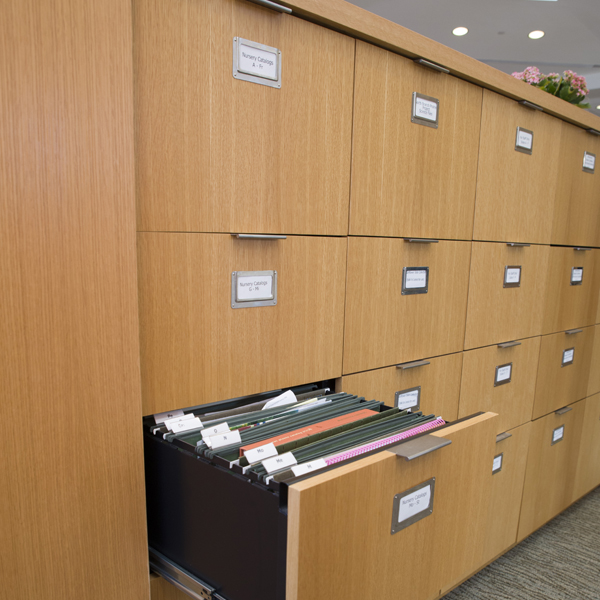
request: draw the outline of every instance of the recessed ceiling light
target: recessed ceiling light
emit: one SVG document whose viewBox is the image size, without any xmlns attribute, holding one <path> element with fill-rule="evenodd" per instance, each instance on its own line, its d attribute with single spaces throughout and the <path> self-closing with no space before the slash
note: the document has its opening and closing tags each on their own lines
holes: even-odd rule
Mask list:
<svg viewBox="0 0 600 600">
<path fill-rule="evenodd" d="M 531 39 L 538 39 L 542 38 L 545 34 L 544 32 L 539 30 L 536 30 L 529 33 L 528 36 Z"/>
<path fill-rule="evenodd" d="M 458 27 L 454 29 L 453 29 L 452 33 L 456 36 L 463 36 L 467 34 L 468 32 L 468 28 L 464 27 Z"/>
<path fill-rule="evenodd" d="M 598 110 L 600 110 L 600 105 L 599 105 L 595 108 Z"/>
</svg>

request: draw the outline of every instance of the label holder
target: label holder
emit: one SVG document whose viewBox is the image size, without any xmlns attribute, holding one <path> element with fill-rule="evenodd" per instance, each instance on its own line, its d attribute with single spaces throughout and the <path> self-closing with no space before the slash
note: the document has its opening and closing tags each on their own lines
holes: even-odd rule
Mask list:
<svg viewBox="0 0 600 600">
<path fill-rule="evenodd" d="M 231 308 L 235 309 L 277 305 L 277 271 L 234 271 L 231 275 Z M 238 300 L 237 291 L 239 277 L 260 277 L 263 276 L 272 276 L 272 298 L 259 300 Z"/>
<path fill-rule="evenodd" d="M 512 362 L 496 366 L 495 371 L 494 387 L 497 387 L 506 384 L 510 383 L 512 379 L 512 367 L 513 363 Z M 505 368 L 510 367 L 509 373 L 510 373 L 508 378 L 499 381 L 498 379 L 499 371 Z"/>
<path fill-rule="evenodd" d="M 596 155 L 590 152 L 584 151 L 583 164 L 582 170 L 587 173 L 594 174 L 595 170 L 595 165 Z M 593 167 L 586 166 L 586 162 L 588 165 L 589 163 L 593 164 Z M 587 158 L 591 156 L 591 160 Z"/>
<path fill-rule="evenodd" d="M 514 150 L 528 155 L 532 155 L 533 141 L 534 132 L 521 127 L 517 127 L 516 131 L 515 146 Z M 524 145 L 519 145 L 519 138 L 521 133 L 523 133 L 531 135 L 531 147 L 529 148 Z"/>
<path fill-rule="evenodd" d="M 232 74 L 235 79 L 254 83 L 280 89 L 282 84 L 281 76 L 282 62 L 281 52 L 279 49 L 238 37 L 233 37 L 233 57 Z M 277 63 L 275 68 L 276 76 L 271 78 L 269 75 L 261 76 L 241 67 L 240 53 L 242 45 L 275 55 Z"/>
<path fill-rule="evenodd" d="M 412 104 L 411 119 L 412 123 L 418 124 L 437 129 L 439 122 L 439 99 L 421 94 L 417 92 L 413 92 Z M 435 119 L 427 119 L 417 115 L 417 100 L 420 99 L 430 102 L 435 103 L 436 107 L 436 114 Z"/>
<path fill-rule="evenodd" d="M 492 475 L 494 475 L 498 473 L 502 470 L 503 464 L 503 453 L 501 453 L 495 456 L 494 457 L 493 464 Z M 496 466 L 499 462 L 499 466 L 496 467 Z"/>
<path fill-rule="evenodd" d="M 429 275 L 429 267 L 404 267 L 402 277 L 402 290 L 401 294 L 404 295 L 425 294 L 428 293 Z M 415 271 L 425 271 L 426 275 L 425 286 L 417 288 L 407 288 L 406 283 L 408 273 Z"/>
<path fill-rule="evenodd" d="M 574 347 L 570 347 L 572 348 L 565 349 L 563 352 L 562 356 L 561 367 L 572 365 L 574 361 Z M 565 354 L 570 353 L 571 351 L 570 358 L 570 359 L 565 360 Z"/>
<path fill-rule="evenodd" d="M 583 267 L 572 267 L 570 282 L 570 285 L 573 286 L 578 285 L 582 285 L 583 281 Z M 580 274 L 575 272 L 581 271 L 581 274 L 579 275 Z"/>
<path fill-rule="evenodd" d="M 565 432 L 565 426 L 564 424 L 554 429 L 552 433 L 552 437 L 551 446 L 552 446 L 562 441 L 563 441 Z M 559 432 L 560 430 L 560 437 L 556 437 L 556 433 Z"/>
<path fill-rule="evenodd" d="M 435 477 L 434 477 L 406 491 L 394 496 L 391 533 L 393 535 L 426 517 L 430 516 L 433 512 L 435 483 Z M 400 522 L 399 521 L 400 504 L 402 499 L 419 491 L 430 486 L 430 495 L 429 504 L 427 508 Z"/>
<path fill-rule="evenodd" d="M 522 266 L 518 265 L 506 265 L 505 268 L 503 284 L 503 288 L 513 288 L 520 287 L 521 281 L 522 270 Z M 512 270 L 518 270 L 518 281 L 514 282 L 509 282 L 508 280 Z"/>
<path fill-rule="evenodd" d="M 403 410 L 407 410 L 411 411 L 413 410 L 420 411 L 421 391 L 421 386 L 414 387 L 395 392 L 395 406 Z M 417 401 L 415 405 L 408 407 L 404 408 L 400 408 L 398 404 L 399 403 L 399 399 L 402 395 L 417 391 Z"/>
</svg>

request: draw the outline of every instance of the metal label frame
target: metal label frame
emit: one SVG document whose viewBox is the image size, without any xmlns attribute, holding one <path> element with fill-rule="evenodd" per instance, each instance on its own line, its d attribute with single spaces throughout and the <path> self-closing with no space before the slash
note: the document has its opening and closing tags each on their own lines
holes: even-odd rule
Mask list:
<svg viewBox="0 0 600 600">
<path fill-rule="evenodd" d="M 231 275 L 231 308 L 235 309 L 265 306 L 273 306 L 277 305 L 277 271 L 234 271 Z M 237 289 L 238 277 L 245 277 L 248 276 L 272 276 L 272 285 L 273 299 L 259 300 L 237 301 Z"/>
<path fill-rule="evenodd" d="M 534 136 L 534 132 L 521 127 L 517 127 L 516 131 L 515 146 L 514 150 L 528 155 L 532 155 Z M 518 145 L 519 135 L 520 132 L 531 134 L 531 149 L 526 148 Z"/>
<path fill-rule="evenodd" d="M 434 477 L 402 493 L 394 495 L 391 533 L 392 535 L 410 526 L 424 518 L 430 516 L 433 512 L 434 501 L 435 483 L 436 478 Z M 430 486 L 431 491 L 429 507 L 400 523 L 398 520 L 400 505 L 400 501 L 405 497 L 427 487 Z"/>
<path fill-rule="evenodd" d="M 417 411 L 420 410 L 421 392 L 421 386 L 417 386 L 399 391 L 395 392 L 395 407 L 399 408 L 398 403 L 399 397 L 404 394 L 414 391 L 418 391 L 417 400 L 416 405 L 407 408 L 403 408 L 399 410 L 407 410 L 412 411 L 413 409 Z"/>
<path fill-rule="evenodd" d="M 503 287 L 506 288 L 513 288 L 520 287 L 521 283 L 522 271 L 522 265 L 507 265 L 505 267 Z M 508 269 L 519 269 L 519 281 L 516 283 L 508 283 L 507 281 Z"/>
<path fill-rule="evenodd" d="M 404 295 L 425 294 L 428 293 L 429 277 L 429 267 L 403 267 L 402 284 L 402 290 L 401 294 Z M 412 271 L 426 271 L 426 282 L 425 287 L 421 288 L 414 288 L 406 289 L 406 279 L 407 273 Z"/>
<path fill-rule="evenodd" d="M 232 71 L 233 77 L 239 80 L 246 81 L 275 88 L 280 90 L 282 83 L 282 57 L 279 49 L 238 37 L 233 37 L 233 60 Z M 274 79 L 267 76 L 263 77 L 240 69 L 239 53 L 242 45 L 275 54 L 277 59 L 277 78 Z"/>
<path fill-rule="evenodd" d="M 498 473 L 502 470 L 503 466 L 503 452 L 495 456 L 494 457 L 494 461 L 498 458 L 500 457 L 501 458 L 500 467 L 495 469 L 494 468 L 493 466 L 492 470 L 492 475 L 494 475 Z"/>
<path fill-rule="evenodd" d="M 562 356 L 561 367 L 572 365 L 574 361 L 574 352 L 575 348 L 571 347 L 564 350 Z M 564 358 L 565 352 L 571 351 L 572 349 L 573 353 L 571 360 L 565 362 Z"/>
<path fill-rule="evenodd" d="M 553 428 L 551 445 L 552 446 L 564 440 L 565 434 L 565 424 L 564 424 L 560 426 L 554 429 Z M 563 429 L 562 436 L 558 439 L 554 440 L 554 433 L 560 429 L 562 428 Z"/>
<path fill-rule="evenodd" d="M 584 267 L 572 267 L 571 277 L 570 281 L 570 285 L 574 286 L 577 285 L 582 285 L 583 281 L 583 274 Z M 581 280 L 579 281 L 573 281 L 573 274 L 575 270 L 581 270 Z"/>
<path fill-rule="evenodd" d="M 496 366 L 495 371 L 494 387 L 497 387 L 506 384 L 510 383 L 512 380 L 512 372 L 513 364 L 512 362 Z M 510 366 L 510 374 L 509 378 L 501 381 L 498 381 L 498 370 L 508 366 Z"/>
<path fill-rule="evenodd" d="M 439 121 L 440 103 L 439 99 L 421 94 L 417 92 L 413 92 L 412 102 L 411 121 L 413 123 L 422 125 L 436 129 L 438 128 Z M 425 119 L 421 117 L 416 116 L 416 103 L 418 98 L 425 100 L 435 103 L 437 107 L 436 112 L 436 119 L 434 120 Z"/>
<path fill-rule="evenodd" d="M 595 172 L 595 164 L 596 156 L 595 154 L 590 152 L 584 151 L 584 155 L 583 164 L 582 170 L 587 173 L 594 174 Z M 593 156 L 594 158 L 594 168 L 590 168 L 585 166 L 585 160 L 587 156 Z"/>
</svg>

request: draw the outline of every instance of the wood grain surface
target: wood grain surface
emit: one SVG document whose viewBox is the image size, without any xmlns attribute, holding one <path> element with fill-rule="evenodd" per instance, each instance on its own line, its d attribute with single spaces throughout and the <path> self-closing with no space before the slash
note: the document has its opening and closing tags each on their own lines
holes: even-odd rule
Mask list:
<svg viewBox="0 0 600 600">
<path fill-rule="evenodd" d="M 134 0 L 134 50 L 136 74 L 136 147 L 138 219 L 139 230 L 222 232 L 289 233 L 345 235 L 348 229 L 353 84 L 355 40 L 299 19 L 240 0 L 215 0 L 168 2 L 160 0 Z M 281 50 L 282 66 L 282 88 L 278 89 L 234 79 L 232 72 L 233 38 L 237 36 Z"/>
<path fill-rule="evenodd" d="M 490 411 L 498 414 L 496 421 L 498 434 L 510 430 L 531 420 L 534 399 L 541 337 L 520 340 L 520 345 L 507 348 L 500 348 L 496 345 L 464 352 L 461 391 L 458 417 L 462 418 L 480 411 Z M 511 382 L 495 386 L 496 367 L 512 363 Z"/>
<path fill-rule="evenodd" d="M 0 379 L 2 386 L 0 417 L 8 425 L 0 439 L 2 498 L 0 502 L 0 597 L 13 600 L 147 600 L 149 594 L 143 466 L 136 273 L 131 3 L 120 0 L 97 2 L 19 0 L 3 2 L 0 7 L 0 271 L 3 286 L 0 307 Z"/>
<path fill-rule="evenodd" d="M 592 354 L 591 358 L 587 392 L 586 396 L 590 396 L 600 392 L 600 326 L 596 325 L 594 328 L 594 338 Z"/>
<path fill-rule="evenodd" d="M 350 233 L 358 235 L 432 237 L 436 238 L 471 240 L 472 233 L 481 113 L 482 89 L 456 78 L 427 69 L 407 59 L 363 42 L 357 42 L 354 123 Z M 439 124 L 437 129 L 411 122 L 413 92 L 436 98 L 439 102 L 438 114 Z"/>
<path fill-rule="evenodd" d="M 173 585 L 158 575 L 151 574 L 150 579 L 150 600 L 188 600 L 189 596 L 185 594 Z"/>
<path fill-rule="evenodd" d="M 578 499 L 589 492 L 600 484 L 600 393 L 585 399 L 585 408 L 581 436 L 581 441 L 577 466 L 576 475 L 572 500 L 574 501 Z"/>
</svg>

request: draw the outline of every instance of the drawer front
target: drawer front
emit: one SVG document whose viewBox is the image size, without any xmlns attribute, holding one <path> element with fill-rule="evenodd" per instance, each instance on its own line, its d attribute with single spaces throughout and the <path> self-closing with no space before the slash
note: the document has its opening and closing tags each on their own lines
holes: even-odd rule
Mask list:
<svg viewBox="0 0 600 600">
<path fill-rule="evenodd" d="M 355 235 L 434 237 L 450 239 L 471 239 L 474 207 L 482 95 L 481 88 L 451 76 L 432 71 L 396 54 L 359 41 L 357 43 L 350 232 Z M 412 121 L 414 93 L 439 100 L 437 129 Z"/>
<path fill-rule="evenodd" d="M 596 164 L 594 174 L 583 170 L 584 152 L 593 153 L 600 159 L 600 138 L 564 121 L 562 127 L 556 199 L 555 203 L 552 244 L 600 246 L 599 224 L 600 220 L 600 163 Z"/>
<path fill-rule="evenodd" d="M 484 89 L 474 231 L 474 239 L 481 240 L 522 242 L 549 244 L 552 226 L 552 205 L 555 193 L 561 128 L 561 121 L 543 113 L 520 106 L 517 102 L 490 91 Z M 531 155 L 516 149 L 517 127 L 533 133 Z"/>
<path fill-rule="evenodd" d="M 585 406 L 580 445 L 573 496 L 572 500 L 574 501 L 586 494 L 600 484 L 600 394 L 596 394 L 584 400 Z"/>
<path fill-rule="evenodd" d="M 572 500 L 585 405 L 582 400 L 569 406 L 573 410 L 561 415 L 552 413 L 532 423 L 518 537 L 519 542 L 568 507 Z M 562 427 L 563 438 L 558 441 L 554 439 L 559 436 Z"/>
<path fill-rule="evenodd" d="M 414 360 L 421 357 L 442 355 L 461 351 L 463 347 L 471 242 L 410 243 L 401 239 L 367 238 L 354 237 L 349 240 L 348 268 L 344 349 L 344 373 L 348 374 Z M 407 292 L 423 292 L 424 288 L 409 287 L 424 284 L 423 269 L 428 269 L 427 293 L 402 293 L 404 274 L 408 277 Z"/>
<path fill-rule="evenodd" d="M 533 411 L 533 420 L 559 409 L 564 406 L 586 397 L 594 339 L 595 327 L 582 328 L 577 334 L 560 333 L 542 337 Z"/>
<path fill-rule="evenodd" d="M 600 325 L 593 326 L 594 332 L 594 336 L 593 349 L 591 357 L 587 392 L 586 396 L 591 396 L 596 393 L 600 392 Z"/>
<path fill-rule="evenodd" d="M 261 8 L 251 3 L 228 0 L 184 0 L 166 3 L 161 0 L 134 0 L 134 49 L 136 121 L 136 172 L 139 231 L 247 232 L 346 235 L 348 226 L 355 40 L 300 19 Z M 233 77 L 234 37 L 265 45 L 281 52 L 281 88 L 274 88 Z"/>
<path fill-rule="evenodd" d="M 504 243 L 493 243 L 473 242 L 465 341 L 465 349 L 475 348 L 506 341 L 541 335 L 550 246 L 532 246 L 528 247 L 510 246 Z"/>
<path fill-rule="evenodd" d="M 229 235 L 140 233 L 138 239 L 142 382 L 145 414 L 155 413 L 334 377 L 341 376 L 344 297 L 347 242 L 345 238 L 293 237 L 283 240 L 240 240 Z M 276 271 L 277 281 L 277 304 L 232 309 L 232 273 Z"/>
<path fill-rule="evenodd" d="M 391 452 L 385 451 L 290 486 L 288 504 L 287 600 L 329 600 L 334 597 L 354 600 L 397 597 L 401 590 L 410 590 L 411 600 L 423 600 L 437 597 L 441 590 L 473 572 L 481 563 L 485 540 L 485 530 L 492 482 L 489 473 L 495 448 L 495 416 L 488 413 L 449 427 L 433 435 L 452 440 L 450 445 L 408 462 Z M 393 497 L 435 478 L 433 508 L 431 514 L 392 534 L 392 519 L 396 517 Z M 341 557 L 335 568 L 331 570 L 331 556 Z"/>
<path fill-rule="evenodd" d="M 161 577 L 156 575 L 151 574 L 150 579 L 150 600 L 189 600 L 189 596 L 184 593 Z"/>
<path fill-rule="evenodd" d="M 343 376 L 341 388 L 351 393 L 380 400 L 390 406 L 409 407 L 414 411 L 420 410 L 425 414 L 434 414 L 442 417 L 447 421 L 457 420 L 463 353 L 457 353 L 392 367 Z M 412 406 L 415 401 L 419 401 L 419 408 Z"/>
<path fill-rule="evenodd" d="M 497 422 L 497 434 L 510 430 L 531 420 L 535 391 L 541 338 L 537 337 L 519 341 L 519 345 L 503 347 L 497 345 L 470 351 L 464 353 L 462 379 L 459 409 L 459 419 L 479 411 L 490 411 L 498 414 Z"/>
<path fill-rule="evenodd" d="M 600 250 L 590 250 L 584 251 L 571 248 L 551 247 L 547 280 L 544 315 L 542 333 L 547 334 L 574 328 L 595 324 L 597 311 L 599 279 L 598 257 Z"/>
</svg>

